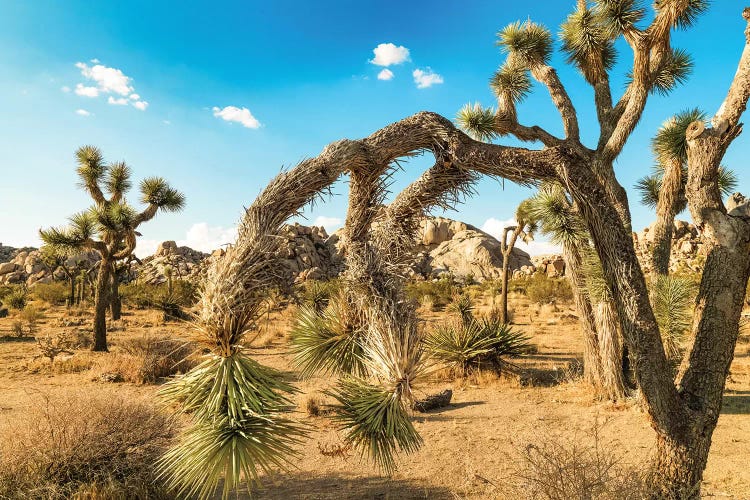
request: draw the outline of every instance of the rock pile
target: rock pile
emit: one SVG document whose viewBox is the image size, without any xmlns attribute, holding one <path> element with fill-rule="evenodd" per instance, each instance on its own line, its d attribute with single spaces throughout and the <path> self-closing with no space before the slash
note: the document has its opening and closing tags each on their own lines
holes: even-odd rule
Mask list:
<svg viewBox="0 0 750 500">
<path fill-rule="evenodd" d="M 694 225 L 685 221 L 675 220 L 673 230 L 671 254 L 669 267 L 670 272 L 685 271 L 701 272 L 705 261 L 705 254 L 698 230 Z M 638 233 L 633 233 L 634 243 L 639 260 L 645 273 L 651 272 L 650 257 L 653 247 L 653 223 Z"/>
<path fill-rule="evenodd" d="M 519 273 L 514 273 L 514 278 L 521 274 L 529 275 L 537 271 L 543 272 L 545 274 L 549 277 L 560 277 L 565 276 L 565 262 L 562 256 L 558 255 L 541 255 L 532 257 L 533 268 L 521 269 Z"/>
<path fill-rule="evenodd" d="M 314 280 L 336 277 L 341 272 L 343 262 L 338 250 L 339 236 L 336 234 L 329 236 L 323 227 L 313 226 L 304 226 L 296 223 L 292 225 L 286 225 L 282 227 L 281 234 L 286 240 L 282 248 L 282 265 L 286 270 L 289 276 L 297 281 Z"/>
<path fill-rule="evenodd" d="M 34 249 L 30 250 L 23 249 L 17 252 L 11 260 L 0 264 L 0 284 L 25 284 L 29 286 L 39 283 L 48 283 L 53 281 L 66 279 L 66 275 L 61 266 L 52 270 L 43 260 L 39 250 Z M 77 256 L 68 258 L 64 264 L 68 269 L 90 269 L 99 261 L 99 255 L 95 252 L 85 252 Z"/>
<path fill-rule="evenodd" d="M 206 266 L 208 254 L 184 246 L 178 247 L 175 241 L 165 241 L 159 245 L 154 255 L 142 259 L 140 264 L 132 266 L 126 280 L 137 280 L 143 283 L 155 285 L 166 282 L 165 269 L 171 267 L 173 279 L 195 279 Z"/>
<path fill-rule="evenodd" d="M 492 236 L 469 224 L 441 217 L 428 217 L 421 222 L 421 239 L 414 250 L 415 257 L 413 268 L 415 273 L 425 278 L 433 278 L 449 273 L 459 278 L 471 278 L 480 280 L 500 278 L 502 271 L 502 256 L 500 242 Z M 515 247 L 511 253 L 509 267 L 512 272 L 532 265 L 529 254 Z"/>
</svg>

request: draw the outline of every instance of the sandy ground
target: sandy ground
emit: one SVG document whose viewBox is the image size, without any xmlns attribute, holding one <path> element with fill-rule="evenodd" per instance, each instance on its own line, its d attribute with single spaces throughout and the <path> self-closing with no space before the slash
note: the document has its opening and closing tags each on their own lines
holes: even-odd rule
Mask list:
<svg viewBox="0 0 750 500">
<path fill-rule="evenodd" d="M 418 385 L 418 391 L 427 395 L 450 387 L 454 392 L 452 404 L 448 408 L 414 416 L 415 426 L 424 439 L 424 446 L 416 454 L 400 457 L 398 472 L 388 479 L 351 450 L 333 458 L 319 451 L 342 444 L 342 436 L 328 417 L 310 417 L 305 409 L 309 397 L 317 397 L 334 382 L 327 376 L 300 381 L 292 369 L 286 350 L 290 313 L 282 312 L 273 314 L 269 329 L 255 343 L 254 355 L 262 362 L 289 372 L 301 390 L 295 417 L 310 423 L 314 429 L 304 445 L 296 470 L 265 479 L 265 488 L 257 493 L 260 498 L 519 498 L 513 491 L 521 461 L 518 453 L 530 444 L 554 440 L 589 442 L 596 427 L 603 446 L 614 447 L 624 464 L 643 464 L 652 452 L 654 436 L 645 414 L 636 401 L 614 404 L 594 400 L 591 390 L 576 378 L 574 367 L 581 354 L 580 334 L 571 307 L 529 306 L 523 297 L 512 297 L 516 327 L 531 335 L 539 351 L 518 361 L 522 376 L 499 377 L 491 376 L 456 381 L 435 375 Z M 705 475 L 704 495 L 726 498 L 750 498 L 750 468 L 746 467 L 750 451 L 750 338 L 744 333 L 740 340 Z M 29 367 L 39 366 L 40 360 L 32 361 L 38 350 L 32 341 L 0 340 L 0 420 L 23 418 L 27 407 L 38 402 L 42 394 L 65 392 L 72 388 L 152 398 L 158 386 L 99 382 L 91 375 L 96 370 L 54 375 L 45 370 L 29 371 Z M 127 311 L 110 336 L 113 352 L 119 339 L 148 334 L 185 335 L 185 327 L 177 323 L 164 323 L 157 311 Z M 87 316 L 72 317 L 62 308 L 48 308 L 39 333 L 88 331 Z M 0 336 L 10 334 L 12 318 L 0 319 Z M 445 320 L 446 313 L 423 313 L 427 322 Z M 73 357 L 97 359 L 107 355 L 78 351 Z M 490 307 L 480 299 L 481 309 Z"/>
</svg>

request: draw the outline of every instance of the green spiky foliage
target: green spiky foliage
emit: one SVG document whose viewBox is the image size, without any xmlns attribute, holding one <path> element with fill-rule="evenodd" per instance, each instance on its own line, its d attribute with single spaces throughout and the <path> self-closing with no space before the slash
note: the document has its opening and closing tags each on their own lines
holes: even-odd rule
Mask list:
<svg viewBox="0 0 750 500">
<path fill-rule="evenodd" d="M 540 187 L 536 195 L 529 199 L 529 205 L 528 209 L 532 217 L 538 221 L 541 232 L 549 237 L 552 243 L 563 246 L 567 245 L 578 246 L 588 243 L 588 232 L 582 219 L 573 209 L 572 203 L 567 196 L 562 186 L 558 183 L 544 183 Z"/>
<path fill-rule="evenodd" d="M 655 0 L 654 5 L 655 9 L 659 12 L 668 11 L 673 22 L 673 26 L 677 28 L 684 29 L 688 28 L 694 25 L 699 16 L 709 8 L 710 0 Z"/>
<path fill-rule="evenodd" d="M 448 310 L 453 313 L 458 314 L 463 324 L 467 325 L 475 320 L 473 314 L 475 307 L 470 295 L 464 293 L 457 296 L 451 304 L 449 305 Z"/>
<path fill-rule="evenodd" d="M 347 440 L 381 468 L 387 474 L 394 473 L 396 466 L 395 456 L 399 453 L 411 453 L 417 451 L 422 444 L 422 440 L 411 422 L 405 398 L 401 398 L 397 392 L 388 387 L 370 383 L 362 379 L 348 377 L 341 380 L 334 389 L 326 392 L 337 401 L 336 412 L 333 417 L 347 433 Z"/>
<path fill-rule="evenodd" d="M 594 10 L 586 8 L 582 9 L 579 8 L 570 15 L 561 27 L 560 37 L 562 41 L 562 49 L 567 55 L 568 63 L 575 65 L 584 76 L 588 82 L 594 84 L 605 78 L 616 62 L 616 55 L 610 26 L 602 20 L 602 16 Z"/>
<path fill-rule="evenodd" d="M 679 362 L 682 356 L 682 344 L 691 326 L 692 320 L 692 309 L 695 293 L 695 284 L 691 280 L 676 276 L 659 276 L 654 285 L 651 299 L 655 317 L 658 323 L 667 358 L 675 364 Z"/>
<path fill-rule="evenodd" d="M 608 37 L 614 39 L 626 32 L 636 29 L 638 24 L 645 17 L 646 11 L 642 6 L 641 0 L 595 0 L 593 9 L 598 21 Z"/>
<path fill-rule="evenodd" d="M 321 373 L 326 374 L 364 376 L 367 372 L 363 356 L 364 332 L 350 324 L 345 309 L 345 302 L 339 298 L 331 301 L 323 311 L 317 311 L 314 307 L 303 305 L 298 312 L 295 323 L 291 331 L 291 351 L 294 356 L 295 365 L 300 369 L 302 375 L 306 377 Z"/>
<path fill-rule="evenodd" d="M 522 22 L 518 21 L 510 24 L 497 33 L 497 44 L 502 50 L 510 55 L 518 64 L 522 64 L 527 68 L 539 65 L 546 65 L 551 56 L 553 48 L 552 36 L 548 29 L 542 25 L 529 21 Z"/>
<path fill-rule="evenodd" d="M 522 64 L 514 64 L 508 61 L 499 68 L 494 74 L 490 80 L 490 87 L 498 99 L 506 99 L 515 104 L 521 102 L 530 92 L 532 85 L 527 69 Z"/>
<path fill-rule="evenodd" d="M 314 280 L 307 281 L 302 285 L 301 294 L 301 304 L 313 309 L 319 313 L 323 311 L 339 291 L 339 283 L 335 280 L 321 281 Z"/>
<path fill-rule="evenodd" d="M 478 103 L 466 104 L 458 113 L 456 117 L 456 123 L 472 137 L 478 140 L 485 141 L 491 140 L 498 135 L 495 129 L 495 121 L 496 111 L 492 108 L 484 108 Z"/>
<path fill-rule="evenodd" d="M 675 49 L 670 51 L 663 65 L 655 78 L 653 91 L 661 95 L 668 95 L 672 90 L 686 81 L 692 71 L 694 64 L 691 56 L 685 50 L 679 49 Z"/>
<path fill-rule="evenodd" d="M 652 174 L 639 179 L 635 186 L 640 195 L 641 203 L 650 208 L 656 208 L 666 168 L 675 163 L 679 164 L 682 171 L 682 185 L 680 195 L 676 201 L 677 205 L 675 213 L 681 212 L 688 206 L 684 193 L 687 180 L 687 148 L 686 131 L 689 125 L 696 121 L 706 121 L 705 113 L 696 108 L 683 111 L 665 121 L 657 132 L 651 142 L 652 151 L 656 161 Z M 723 166 L 718 169 L 718 184 L 721 192 L 725 197 L 733 192 L 737 184 L 736 173 Z"/>
<path fill-rule="evenodd" d="M 213 355 L 183 377 L 170 381 L 159 393 L 166 403 L 178 405 L 182 412 L 189 414 L 193 424 L 182 437 L 180 442 L 166 453 L 157 465 L 167 486 L 180 497 L 211 498 L 223 479 L 222 498 L 227 498 L 243 484 L 259 484 L 259 473 L 291 467 L 291 458 L 297 457 L 295 449 L 305 432 L 304 426 L 283 416 L 293 404 L 289 397 L 297 391 L 284 381 L 279 372 L 259 364 L 245 355 L 240 349 L 225 357 Z"/>
<path fill-rule="evenodd" d="M 463 376 L 483 368 L 491 368 L 496 369 L 500 367 L 504 356 L 519 356 L 528 350 L 531 345 L 527 336 L 520 332 L 512 330 L 509 326 L 494 318 L 483 318 L 467 323 L 447 323 L 436 326 L 426 337 L 424 341 L 426 349 L 431 356 L 444 364 L 455 374 Z"/>
</svg>

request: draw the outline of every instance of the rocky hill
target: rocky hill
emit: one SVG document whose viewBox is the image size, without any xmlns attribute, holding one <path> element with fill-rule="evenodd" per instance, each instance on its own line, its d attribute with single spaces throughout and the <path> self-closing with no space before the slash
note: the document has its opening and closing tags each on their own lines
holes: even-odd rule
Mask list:
<svg viewBox="0 0 750 500">
<path fill-rule="evenodd" d="M 677 220 L 674 222 L 669 272 L 684 271 L 701 272 L 705 261 L 705 253 L 702 242 L 697 229 L 694 225 L 685 221 Z M 653 223 L 638 233 L 633 233 L 635 247 L 644 272 L 649 273 L 651 269 L 648 257 L 653 247 Z"/>
</svg>

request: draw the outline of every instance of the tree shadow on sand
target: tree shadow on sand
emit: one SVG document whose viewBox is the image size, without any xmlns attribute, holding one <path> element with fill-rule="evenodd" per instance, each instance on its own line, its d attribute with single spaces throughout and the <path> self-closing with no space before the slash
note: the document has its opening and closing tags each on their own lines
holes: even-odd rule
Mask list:
<svg viewBox="0 0 750 500">
<path fill-rule="evenodd" d="M 428 484 L 417 480 L 395 479 L 378 476 L 355 477 L 329 473 L 318 475 L 302 473 L 281 474 L 263 478 L 264 487 L 253 489 L 252 496 L 245 491 L 233 498 L 278 500 L 297 499 L 303 500 L 364 499 L 390 500 L 400 499 L 411 500 L 424 499 L 447 500 L 456 498 L 448 488 Z M 220 494 L 215 498 L 221 498 Z"/>
</svg>

